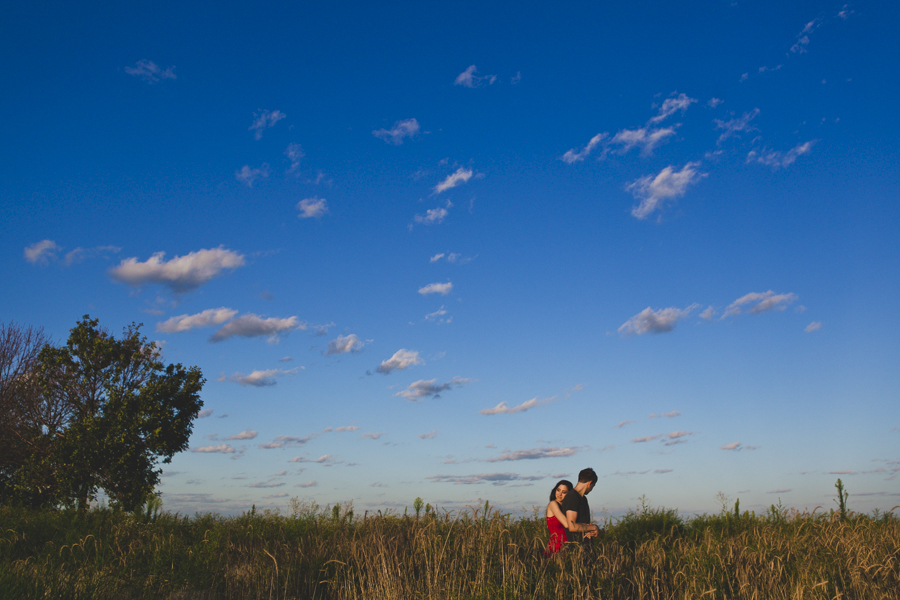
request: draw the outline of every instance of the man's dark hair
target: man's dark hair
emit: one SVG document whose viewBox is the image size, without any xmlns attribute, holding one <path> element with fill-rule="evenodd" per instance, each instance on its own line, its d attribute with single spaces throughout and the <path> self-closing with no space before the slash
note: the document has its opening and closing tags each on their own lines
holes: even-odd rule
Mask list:
<svg viewBox="0 0 900 600">
<path fill-rule="evenodd" d="M 586 468 L 579 472 L 578 479 L 579 483 L 588 482 L 596 484 L 598 477 L 594 470 L 591 468 Z"/>
</svg>

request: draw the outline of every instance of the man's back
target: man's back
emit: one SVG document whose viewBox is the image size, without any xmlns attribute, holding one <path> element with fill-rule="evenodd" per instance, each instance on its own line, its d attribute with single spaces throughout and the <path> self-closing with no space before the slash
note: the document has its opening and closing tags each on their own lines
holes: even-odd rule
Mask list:
<svg viewBox="0 0 900 600">
<path fill-rule="evenodd" d="M 563 499 L 561 506 L 562 513 L 568 515 L 569 511 L 575 512 L 577 516 L 574 522 L 580 524 L 589 524 L 591 521 L 591 515 L 588 500 L 576 490 L 571 490 Z M 573 527 L 569 527 L 568 540 L 581 542 L 585 540 L 583 532 L 578 531 L 572 531 Z"/>
</svg>

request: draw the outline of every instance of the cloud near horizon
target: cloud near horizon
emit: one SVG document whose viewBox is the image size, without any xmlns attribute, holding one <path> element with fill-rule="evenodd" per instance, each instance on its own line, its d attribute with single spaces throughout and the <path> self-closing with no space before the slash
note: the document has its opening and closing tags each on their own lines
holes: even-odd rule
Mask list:
<svg viewBox="0 0 900 600">
<path fill-rule="evenodd" d="M 169 288 L 173 293 L 180 294 L 190 292 L 220 275 L 226 270 L 232 270 L 245 265 L 244 255 L 221 247 L 211 249 L 204 249 L 175 257 L 168 261 L 164 260 L 165 252 L 154 253 L 147 261 L 141 262 L 135 257 L 123 259 L 118 266 L 109 269 L 110 275 L 116 280 L 134 287 L 150 284 L 160 284 Z"/>
<path fill-rule="evenodd" d="M 549 398 L 540 400 L 536 397 L 527 401 L 526 401 L 519 405 L 510 408 L 505 401 L 501 402 L 492 408 L 480 410 L 480 414 L 486 415 L 505 414 L 513 414 L 526 411 L 537 406 L 550 402 L 553 398 Z"/>
<path fill-rule="evenodd" d="M 276 385 L 275 378 L 287 375 L 294 375 L 298 373 L 300 368 L 299 367 L 289 370 L 284 370 L 274 369 L 253 371 L 247 375 L 237 372 L 225 378 L 224 373 L 217 381 L 228 381 L 237 383 L 243 386 L 264 387 L 268 387 Z"/>
<path fill-rule="evenodd" d="M 497 462 L 527 460 L 533 460 L 545 458 L 556 458 L 573 456 L 578 452 L 578 448 L 572 447 L 566 447 L 562 448 L 554 447 L 543 447 L 539 448 L 522 450 L 512 452 L 508 451 L 504 452 L 500 456 L 486 459 L 482 462 Z"/>
</svg>

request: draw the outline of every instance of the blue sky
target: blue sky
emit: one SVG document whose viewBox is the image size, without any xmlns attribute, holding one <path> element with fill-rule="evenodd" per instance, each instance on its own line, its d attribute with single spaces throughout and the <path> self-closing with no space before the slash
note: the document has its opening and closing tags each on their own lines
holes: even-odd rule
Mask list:
<svg viewBox="0 0 900 600">
<path fill-rule="evenodd" d="M 24 2 L 2 8 L 2 215 L 0 320 L 40 326 L 58 342 L 84 313 L 116 332 L 133 321 L 162 346 L 166 361 L 200 366 L 207 379 L 190 449 L 166 466 L 161 489 L 167 510 L 231 512 L 284 504 L 292 496 L 372 510 L 409 506 L 416 496 L 449 509 L 486 499 L 510 510 L 544 504 L 554 482 L 591 465 L 601 478 L 590 499 L 596 516 L 621 514 L 644 493 L 652 503 L 687 511 L 717 511 L 719 491 L 745 508 L 833 506 L 834 480 L 843 478 L 856 511 L 900 505 L 900 429 L 897 303 L 900 292 L 898 177 L 898 6 L 891 2 L 709 2 L 570 3 L 458 3 L 450 6 L 318 4 L 96 3 L 90 8 Z"/>
</svg>

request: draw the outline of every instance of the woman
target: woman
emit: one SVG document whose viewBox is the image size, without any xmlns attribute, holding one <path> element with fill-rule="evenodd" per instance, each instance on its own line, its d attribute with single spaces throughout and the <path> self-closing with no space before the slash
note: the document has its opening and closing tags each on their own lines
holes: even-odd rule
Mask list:
<svg viewBox="0 0 900 600">
<path fill-rule="evenodd" d="M 546 516 L 548 529 L 550 533 L 550 538 L 548 546 L 548 555 L 551 555 L 559 551 L 567 540 L 568 521 L 562 511 L 560 506 L 563 499 L 573 488 L 572 482 L 566 480 L 561 480 L 554 487 L 550 495 L 550 501 L 546 510 Z"/>
</svg>

